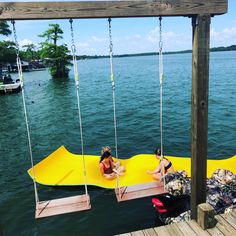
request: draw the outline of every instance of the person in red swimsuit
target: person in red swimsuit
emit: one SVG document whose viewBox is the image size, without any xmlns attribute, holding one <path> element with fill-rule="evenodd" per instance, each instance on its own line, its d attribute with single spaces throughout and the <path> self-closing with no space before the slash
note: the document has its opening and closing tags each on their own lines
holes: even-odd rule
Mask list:
<svg viewBox="0 0 236 236">
<path fill-rule="evenodd" d="M 114 161 L 112 157 L 112 152 L 110 147 L 108 146 L 106 146 L 102 148 L 101 153 L 103 156 L 103 153 L 107 151 L 111 154 L 110 159 L 110 160 L 113 164 L 115 168 L 120 174 L 121 175 L 123 175 L 123 171 L 124 172 L 126 171 L 124 165 L 123 166 L 120 160 L 116 160 Z"/>
<path fill-rule="evenodd" d="M 116 174 L 121 175 L 116 169 L 114 163 L 113 164 L 111 153 L 108 151 L 106 151 L 102 154 L 99 165 L 101 173 L 104 177 L 108 179 L 112 179 L 116 178 Z"/>
</svg>

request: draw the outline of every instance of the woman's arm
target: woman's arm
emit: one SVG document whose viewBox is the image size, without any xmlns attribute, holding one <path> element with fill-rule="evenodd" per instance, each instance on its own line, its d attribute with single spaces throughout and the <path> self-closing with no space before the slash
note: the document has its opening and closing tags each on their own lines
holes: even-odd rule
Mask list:
<svg viewBox="0 0 236 236">
<path fill-rule="evenodd" d="M 154 171 L 149 171 L 148 169 L 147 173 L 150 174 L 154 174 L 162 172 L 161 171 L 162 166 L 160 163 Z"/>
</svg>

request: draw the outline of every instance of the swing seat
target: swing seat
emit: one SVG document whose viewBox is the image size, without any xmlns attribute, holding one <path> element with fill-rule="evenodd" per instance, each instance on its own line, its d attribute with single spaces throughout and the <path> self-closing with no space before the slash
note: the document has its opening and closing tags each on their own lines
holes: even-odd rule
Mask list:
<svg viewBox="0 0 236 236">
<path fill-rule="evenodd" d="M 135 199 L 147 197 L 161 194 L 166 193 L 168 192 L 165 190 L 163 182 L 157 181 L 155 182 L 147 183 L 130 186 L 128 186 L 120 188 L 116 188 L 115 191 L 116 197 L 118 202 L 126 201 Z"/>
<path fill-rule="evenodd" d="M 36 219 L 45 217 L 58 215 L 62 214 L 75 212 L 88 210 L 91 209 L 90 199 L 89 195 L 84 194 L 86 195 L 81 195 L 70 197 L 56 199 L 38 202 L 36 205 L 36 209 L 35 216 Z"/>
</svg>

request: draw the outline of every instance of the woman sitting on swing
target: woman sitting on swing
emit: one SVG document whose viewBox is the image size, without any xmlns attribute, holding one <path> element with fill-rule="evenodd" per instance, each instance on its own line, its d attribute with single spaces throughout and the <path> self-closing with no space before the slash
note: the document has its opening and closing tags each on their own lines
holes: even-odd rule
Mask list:
<svg viewBox="0 0 236 236">
<path fill-rule="evenodd" d="M 154 151 L 155 154 L 157 159 L 159 160 L 159 164 L 155 170 L 153 171 L 149 171 L 148 169 L 147 173 L 152 175 L 154 179 L 159 180 L 160 180 L 163 175 L 169 173 L 173 173 L 174 171 L 174 169 L 172 163 L 167 159 L 163 156 L 163 158 L 161 161 L 161 151 L 162 150 L 158 149 Z"/>
</svg>

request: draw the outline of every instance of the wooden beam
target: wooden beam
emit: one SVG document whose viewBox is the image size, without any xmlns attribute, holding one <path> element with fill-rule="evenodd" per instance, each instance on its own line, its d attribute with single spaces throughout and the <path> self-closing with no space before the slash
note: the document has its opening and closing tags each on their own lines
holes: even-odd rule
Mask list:
<svg viewBox="0 0 236 236">
<path fill-rule="evenodd" d="M 191 216 L 193 219 L 197 219 L 197 206 L 198 204 L 206 202 L 206 184 L 207 162 L 207 154 L 208 132 L 208 97 L 209 75 L 209 52 L 210 30 L 210 15 L 199 15 L 193 18 L 193 42 L 192 65 L 192 142 L 191 147 L 192 151 L 191 164 Z"/>
<path fill-rule="evenodd" d="M 214 15 L 219 14 L 223 14 L 227 12 L 228 0 L 169 0 L 155 0 L 143 1 L 139 0 L 127 1 L 123 0 L 121 1 L 101 1 L 69 2 L 0 2 L 0 20 L 21 20 L 56 19 L 81 18 L 97 18 L 120 17 L 139 17 L 164 16 L 187 16 L 199 14 L 210 14 Z"/>
</svg>

